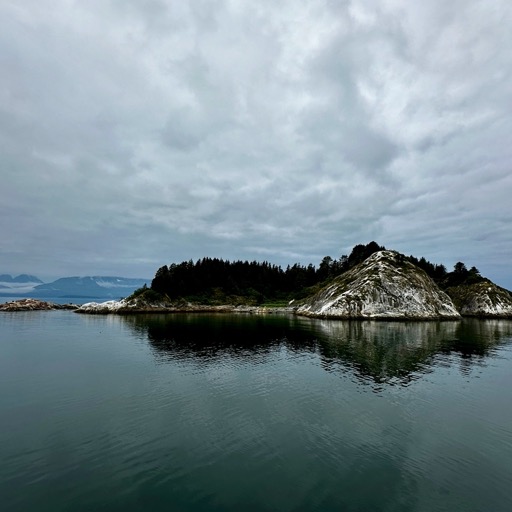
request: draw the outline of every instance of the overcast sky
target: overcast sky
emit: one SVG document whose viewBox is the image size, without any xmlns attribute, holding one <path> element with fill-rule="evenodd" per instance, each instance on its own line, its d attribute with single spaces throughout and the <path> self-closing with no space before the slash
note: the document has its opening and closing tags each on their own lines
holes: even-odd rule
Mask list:
<svg viewBox="0 0 512 512">
<path fill-rule="evenodd" d="M 508 289 L 512 289 L 512 2 L 508 0 L 431 0 L 419 3 L 408 0 L 337 1 L 333 0 L 86 0 L 1 0 L 0 11 L 0 273 L 33 273 L 44 279 L 75 275 L 116 275 L 151 278 L 159 266 L 205 256 L 264 260 L 283 265 L 296 262 L 318 264 L 323 256 L 348 254 L 354 245 L 375 240 L 381 245 L 452 267 L 460 259 Z"/>
</svg>

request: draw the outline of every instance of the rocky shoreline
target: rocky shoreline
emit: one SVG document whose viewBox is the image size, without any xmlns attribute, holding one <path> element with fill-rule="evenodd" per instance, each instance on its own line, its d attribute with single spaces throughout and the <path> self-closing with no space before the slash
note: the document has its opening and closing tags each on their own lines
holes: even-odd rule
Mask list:
<svg viewBox="0 0 512 512">
<path fill-rule="evenodd" d="M 291 307 L 273 307 L 238 305 L 204 305 L 188 303 L 183 304 L 159 303 L 140 303 L 138 300 L 130 301 L 123 299 L 119 301 L 109 301 L 101 303 L 92 302 L 84 304 L 75 310 L 76 313 L 105 315 L 106 314 L 133 314 L 198 313 L 232 313 L 265 314 L 294 313 L 295 308 Z"/>
<path fill-rule="evenodd" d="M 25 298 L 0 304 L 0 311 L 10 312 L 21 311 L 32 311 L 65 310 L 75 310 L 80 307 L 75 304 L 60 304 L 29 298 Z"/>
<path fill-rule="evenodd" d="M 92 302 L 81 305 L 73 304 L 59 304 L 31 298 L 24 298 L 0 304 L 0 312 L 68 310 L 81 314 L 104 315 L 115 314 L 119 315 L 189 313 L 232 313 L 265 315 L 280 314 L 289 314 L 324 319 L 357 320 L 419 321 L 424 320 L 455 320 L 465 317 L 504 319 L 512 319 L 512 298 L 509 291 L 500 288 L 487 281 L 476 286 L 449 290 L 449 294 L 454 298 L 454 305 L 447 295 L 443 294 L 441 307 L 431 308 L 426 300 L 417 300 L 418 293 L 407 293 L 408 287 L 399 278 L 390 279 L 381 275 L 378 283 L 369 283 L 366 278 L 363 283 L 369 290 L 356 287 L 357 280 L 353 281 L 349 287 L 331 285 L 313 297 L 285 306 L 261 306 L 228 304 L 220 305 L 208 305 L 191 303 L 183 301 L 175 303 L 165 300 L 158 302 L 148 300 L 142 297 L 129 298 L 98 303 Z M 452 309 L 447 308 L 445 301 L 452 305 Z"/>
</svg>

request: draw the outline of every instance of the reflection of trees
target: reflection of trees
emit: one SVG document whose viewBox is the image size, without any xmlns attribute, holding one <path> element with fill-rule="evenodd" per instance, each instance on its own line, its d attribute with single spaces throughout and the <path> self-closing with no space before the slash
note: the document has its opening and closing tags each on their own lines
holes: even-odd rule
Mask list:
<svg viewBox="0 0 512 512">
<path fill-rule="evenodd" d="M 314 344 L 313 338 L 305 331 L 294 328 L 294 317 L 283 315 L 201 314 L 147 315 L 137 315 L 124 317 L 134 331 L 146 336 L 157 357 L 165 359 L 171 358 L 186 359 L 214 359 L 222 357 L 249 358 L 256 354 L 260 357 L 271 352 L 278 346 L 284 344 L 291 349 L 308 349 L 313 350 Z"/>
<path fill-rule="evenodd" d="M 490 319 L 482 320 L 474 318 L 468 318 L 458 324 L 455 338 L 448 343 L 443 343 L 439 350 L 444 354 L 450 355 L 454 353 L 460 355 L 460 369 L 462 373 L 469 374 L 476 365 L 481 366 L 485 364 L 485 359 L 496 352 L 499 345 L 505 342 L 507 338 L 510 340 L 512 336 L 512 321 L 508 320 L 504 320 Z"/>
<path fill-rule="evenodd" d="M 461 357 L 486 356 L 499 344 L 503 342 L 505 338 L 512 336 L 512 321 L 506 320 L 488 319 L 484 320 L 473 318 L 468 318 L 458 324 L 456 332 L 456 338 L 442 348 L 444 352 L 449 352 L 454 351 L 460 353 Z"/>
<path fill-rule="evenodd" d="M 460 321 L 426 322 L 344 321 L 326 320 L 280 315 L 273 316 L 241 315 L 176 314 L 168 315 L 128 316 L 123 319 L 141 338 L 147 338 L 157 357 L 161 360 L 178 359 L 192 359 L 206 363 L 210 360 L 226 357 L 237 358 L 253 358 L 255 362 L 268 357 L 281 346 L 293 351 L 319 353 L 324 369 L 331 371 L 353 371 L 357 377 L 379 383 L 408 382 L 432 370 L 433 365 L 440 364 L 439 358 L 459 356 L 462 371 L 467 372 L 474 364 L 481 365 L 486 357 L 492 354 L 497 345 L 512 337 L 512 321 L 468 319 Z"/>
</svg>

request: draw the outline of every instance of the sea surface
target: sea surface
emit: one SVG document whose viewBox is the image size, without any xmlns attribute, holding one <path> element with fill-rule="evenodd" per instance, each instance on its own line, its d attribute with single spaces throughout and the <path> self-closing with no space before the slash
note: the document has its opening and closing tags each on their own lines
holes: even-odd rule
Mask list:
<svg viewBox="0 0 512 512">
<path fill-rule="evenodd" d="M 291 316 L 221 315 L 88 316 L 66 311 L 0 313 L 0 510 L 6 511 L 195 511 L 508 512 L 512 510 L 512 321 L 491 320 L 420 322 L 325 321 Z"/>
</svg>

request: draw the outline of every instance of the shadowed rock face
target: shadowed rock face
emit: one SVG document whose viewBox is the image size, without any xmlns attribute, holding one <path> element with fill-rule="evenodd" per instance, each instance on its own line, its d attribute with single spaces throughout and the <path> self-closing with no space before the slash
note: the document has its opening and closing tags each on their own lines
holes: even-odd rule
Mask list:
<svg viewBox="0 0 512 512">
<path fill-rule="evenodd" d="M 460 316 L 449 296 L 440 290 L 428 275 L 422 270 L 404 259 L 400 254 L 393 251 L 379 251 L 346 273 L 336 278 L 332 282 L 306 301 L 298 308 L 297 313 L 308 316 L 341 318 L 426 319 L 460 318 Z"/>
<path fill-rule="evenodd" d="M 512 297 L 511 293 L 504 289 L 499 287 L 490 281 L 486 280 L 475 284 L 449 288 L 447 292 L 462 315 L 467 316 L 496 317 L 512 317 Z"/>
</svg>

